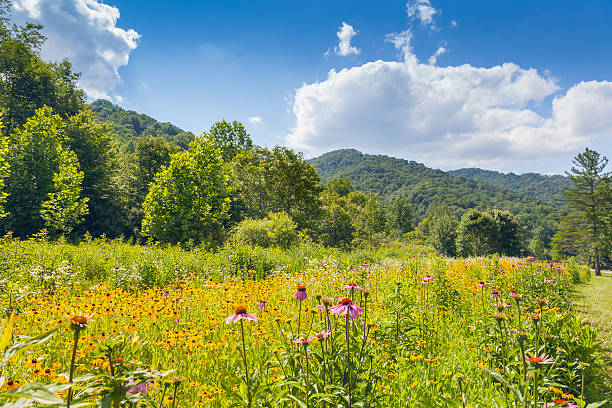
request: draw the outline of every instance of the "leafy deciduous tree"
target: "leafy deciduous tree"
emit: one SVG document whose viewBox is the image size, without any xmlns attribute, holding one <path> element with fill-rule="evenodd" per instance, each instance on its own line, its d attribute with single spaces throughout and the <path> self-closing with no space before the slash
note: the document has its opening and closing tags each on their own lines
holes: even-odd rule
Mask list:
<svg viewBox="0 0 612 408">
<path fill-rule="evenodd" d="M 227 182 L 219 149 L 210 141 L 201 136 L 190 144 L 188 151 L 175 154 L 168 167 L 163 168 L 155 177 L 143 206 L 144 217 L 142 223 L 142 234 L 164 242 L 174 243 L 190 241 L 197 243 L 216 243 L 220 240 L 223 224 L 223 220 L 227 218 L 230 205 L 227 188 Z"/>
</svg>

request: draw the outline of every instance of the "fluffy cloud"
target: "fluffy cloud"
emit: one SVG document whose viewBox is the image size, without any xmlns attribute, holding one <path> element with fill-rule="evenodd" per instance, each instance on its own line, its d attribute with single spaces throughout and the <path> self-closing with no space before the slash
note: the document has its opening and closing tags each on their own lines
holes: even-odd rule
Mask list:
<svg viewBox="0 0 612 408">
<path fill-rule="evenodd" d="M 428 63 L 431 65 L 436 65 L 437 61 L 437 58 L 448 51 L 446 47 L 442 46 L 440 46 L 432 56 L 428 59 Z"/>
<path fill-rule="evenodd" d="M 263 124 L 263 119 L 259 116 L 253 116 L 248 118 L 248 122 L 253 125 L 259 125 Z"/>
<path fill-rule="evenodd" d="M 337 33 L 337 36 L 339 40 L 338 46 L 334 49 L 337 54 L 343 56 L 354 55 L 358 55 L 362 51 L 358 48 L 351 45 L 352 39 L 357 33 L 352 26 L 344 22 Z"/>
<path fill-rule="evenodd" d="M 433 26 L 433 19 L 434 15 L 438 12 L 431 4 L 430 0 L 412 0 L 407 3 L 406 8 L 408 16 L 412 19 L 416 19 L 420 21 L 424 25 Z"/>
<path fill-rule="evenodd" d="M 43 33 L 48 38 L 42 51 L 42 55 L 45 59 L 56 60 L 67 58 L 72 62 L 75 71 L 83 73 L 79 82 L 90 98 L 106 98 L 118 101 L 122 98 L 111 91 L 121 82 L 119 68 L 128 64 L 130 54 L 138 45 L 139 34 L 132 29 L 125 30 L 116 26 L 120 15 L 118 8 L 93 0 L 14 0 L 13 19 L 17 22 L 31 21 L 42 24 L 44 28 Z"/>
<path fill-rule="evenodd" d="M 437 166 L 447 167 L 476 165 L 501 168 L 504 163 L 526 161 L 566 154 L 582 148 L 588 142 L 612 131 L 612 82 L 581 82 L 560 95 L 555 80 L 543 76 L 534 69 L 524 69 L 511 62 L 485 69 L 469 65 L 441 67 L 422 63 L 409 51 L 409 44 L 399 42 L 405 53 L 404 61 L 377 61 L 337 72 L 333 69 L 323 81 L 304 85 L 296 91 L 293 103 L 296 125 L 286 139 L 287 145 L 311 154 L 319 154 L 332 149 L 354 147 L 365 151 L 412 158 Z M 551 117 L 545 117 L 534 110 L 554 94 Z"/>
</svg>

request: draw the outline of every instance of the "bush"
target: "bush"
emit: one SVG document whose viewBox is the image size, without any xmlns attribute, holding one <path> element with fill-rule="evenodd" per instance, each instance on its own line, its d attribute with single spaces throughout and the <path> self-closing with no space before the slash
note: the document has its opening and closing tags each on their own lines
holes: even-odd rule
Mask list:
<svg viewBox="0 0 612 408">
<path fill-rule="evenodd" d="M 278 213 L 269 213 L 265 219 L 258 220 L 246 219 L 239 223 L 235 229 L 234 235 L 234 239 L 239 242 L 249 245 L 264 247 L 264 248 L 271 247 L 289 248 L 298 242 L 297 224 L 283 211 Z"/>
</svg>

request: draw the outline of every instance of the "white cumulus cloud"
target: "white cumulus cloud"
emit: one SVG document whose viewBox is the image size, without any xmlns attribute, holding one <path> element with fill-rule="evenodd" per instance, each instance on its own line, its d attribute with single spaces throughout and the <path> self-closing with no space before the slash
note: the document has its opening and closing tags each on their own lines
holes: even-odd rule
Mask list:
<svg viewBox="0 0 612 408">
<path fill-rule="evenodd" d="M 434 8 L 431 4 L 430 0 L 411 0 L 406 4 L 406 9 L 408 16 L 413 19 L 417 19 L 424 25 L 433 26 L 434 22 L 433 19 L 434 15 L 438 13 L 438 10 Z"/>
<path fill-rule="evenodd" d="M 87 93 L 90 98 L 105 98 L 117 101 L 121 100 L 121 96 L 112 94 L 113 89 L 121 82 L 119 69 L 128 64 L 131 52 L 137 47 L 140 36 L 134 29 L 124 29 L 117 26 L 120 15 L 119 9 L 96 0 L 14 0 L 13 20 L 20 23 L 29 21 L 44 25 L 43 34 L 48 38 L 42 50 L 43 58 L 51 60 L 61 60 L 67 57 L 73 65 L 74 70 L 82 73 L 79 84 Z"/>
<path fill-rule="evenodd" d="M 410 51 L 406 51 L 404 61 L 376 61 L 341 71 L 331 70 L 325 80 L 300 87 L 295 94 L 292 108 L 297 123 L 286 138 L 287 145 L 313 155 L 339 148 L 353 147 L 367 152 L 412 158 L 440 167 L 474 166 L 502 167 L 508 163 L 534 160 L 567 154 L 581 148 L 587 143 L 612 132 L 612 82 L 580 82 L 561 94 L 555 80 L 543 75 L 534 69 L 525 69 L 511 62 L 485 68 L 468 65 L 441 67 L 420 62 Z M 553 96 L 550 116 L 535 111 Z M 409 37 L 397 47 L 409 49 Z"/>
<path fill-rule="evenodd" d="M 343 22 L 337 33 L 337 36 L 339 40 L 338 46 L 334 49 L 336 53 L 341 56 L 357 55 L 362 51 L 356 47 L 351 45 L 352 38 L 357 34 L 357 31 L 350 25 L 344 22 Z"/>
</svg>

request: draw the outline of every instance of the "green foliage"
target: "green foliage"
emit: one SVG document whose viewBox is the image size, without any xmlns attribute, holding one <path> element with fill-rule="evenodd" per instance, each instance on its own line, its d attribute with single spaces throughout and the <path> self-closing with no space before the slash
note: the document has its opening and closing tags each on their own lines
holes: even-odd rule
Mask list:
<svg viewBox="0 0 612 408">
<path fill-rule="evenodd" d="M 539 180 L 533 194 L 529 188 L 512 190 L 518 183 L 508 183 L 502 186 L 494 186 L 482 181 L 477 181 L 461 176 L 456 173 L 432 169 L 418 163 L 381 155 L 363 154 L 353 149 L 331 151 L 311 160 L 324 183 L 337 178 L 348 179 L 356 189 L 368 193 L 377 193 L 383 204 L 391 204 L 396 197 L 404 198 L 411 207 L 417 222 L 424 219 L 430 207 L 443 203 L 461 216 L 470 208 L 496 208 L 508 211 L 521 221 L 524 232 L 522 236 L 527 243 L 532 238 L 532 234 L 539 226 L 541 232 L 545 234 L 542 240 L 547 245 L 554 231 L 552 214 L 556 209 L 550 204 L 552 197 L 541 190 L 550 186 L 546 178 Z M 562 185 L 562 181 L 555 178 L 550 183 Z"/>
<path fill-rule="evenodd" d="M 9 144 L 9 164 L 13 170 L 8 179 L 7 190 L 9 194 L 6 205 L 9 215 L 6 219 L 6 231 L 11 230 L 18 236 L 25 236 L 35 233 L 47 225 L 60 232 L 69 232 L 80 220 L 87 210 L 84 198 L 79 199 L 83 174 L 79 170 L 75 154 L 66 147 L 67 141 L 64 132 L 64 123 L 58 115 L 54 114 L 50 107 L 38 109 L 35 115 L 26 122 L 23 128 L 11 136 Z M 61 219 L 53 220 L 57 216 Z"/>
<path fill-rule="evenodd" d="M 520 251 L 519 244 L 519 226 L 513 216 L 508 212 L 498 210 L 482 211 L 473 208 L 464 214 L 458 226 L 457 235 L 457 252 L 464 256 L 478 255 L 479 256 L 496 253 L 513 256 L 517 255 Z"/>
<path fill-rule="evenodd" d="M 0 219 L 7 216 L 4 206 L 6 202 L 8 195 L 5 190 L 5 180 L 10 174 L 10 167 L 8 159 L 8 139 L 2 131 L 3 125 L 2 119 L 3 117 L 1 110 L 0 113 Z"/>
<path fill-rule="evenodd" d="M 54 232 L 58 232 L 63 235 L 70 233 L 75 226 L 82 222 L 84 217 L 89 211 L 87 203 L 90 199 L 86 197 L 81 198 L 81 185 L 84 175 L 79 169 L 76 156 L 71 150 L 60 150 L 60 162 L 58 171 L 53 176 L 53 191 L 48 194 L 48 199 L 41 204 L 41 216 L 45 222 L 45 226 Z"/>
<path fill-rule="evenodd" d="M 206 136 L 210 138 L 220 148 L 223 160 L 227 162 L 231 161 L 238 153 L 251 150 L 253 147 L 252 141 L 244 126 L 240 122 L 234 121 L 231 123 L 223 120 L 212 125 Z"/>
<path fill-rule="evenodd" d="M 231 185 L 235 192 L 232 201 L 236 201 L 236 205 L 243 210 L 238 219 L 248 218 L 261 219 L 271 212 L 285 212 L 297 223 L 299 230 L 307 229 L 314 230 L 321 214 L 321 206 L 319 196 L 321 189 L 318 176 L 313 166 L 303 160 L 302 155 L 286 148 L 277 146 L 272 149 L 258 148 L 240 153 L 230 162 L 229 167 Z"/>
<path fill-rule="evenodd" d="M 518 175 L 513 173 L 504 173 L 476 168 L 464 168 L 462 169 L 448 171 L 447 173 L 452 175 L 464 177 L 480 183 L 484 183 L 494 187 L 523 193 L 541 200 L 552 206 L 559 206 L 563 204 L 558 199 L 562 197 L 563 190 L 572 184 L 568 177 L 560 175 L 543 175 L 535 173 L 526 173 Z"/>
<path fill-rule="evenodd" d="M 46 63 L 38 56 L 45 39 L 41 32 L 42 26 L 29 23 L 23 26 L 9 26 L 7 19 L 10 10 L 8 6 L 4 11 L 4 20 L 0 21 L 0 109 L 4 111 L 4 135 L 9 135 L 22 125 L 34 114 L 36 110 L 46 105 L 52 107 L 56 113 L 65 118 L 77 113 L 84 103 L 84 92 L 76 86 L 79 75 L 72 72 L 71 64 L 66 60 L 59 63 Z"/>
<path fill-rule="evenodd" d="M 185 151 L 188 147 L 189 143 L 196 138 L 191 132 L 186 132 L 170 123 L 161 123 L 149 116 L 129 110 L 125 110 L 105 100 L 97 100 L 91 104 L 93 111 L 98 118 L 103 121 L 109 123 L 113 130 L 117 135 L 119 144 L 124 150 L 133 151 L 135 147 L 137 140 L 142 137 L 159 137 L 175 144 Z"/>
<path fill-rule="evenodd" d="M 609 159 L 586 147 L 584 152 L 577 155 L 573 160 L 574 165 L 568 173 L 573 184 L 571 188 L 564 191 L 564 200 L 567 204 L 567 210 L 561 213 L 561 218 L 558 231 L 554 237 L 554 248 L 558 252 L 574 255 L 587 252 L 591 257 L 596 274 L 600 275 L 600 258 L 607 259 L 610 255 L 610 239 L 612 235 L 612 178 L 611 173 L 605 171 Z"/>
<path fill-rule="evenodd" d="M 407 203 L 405 199 L 400 197 L 396 197 L 388 208 L 388 218 L 391 228 L 403 233 L 411 232 L 414 228 L 414 217 L 411 206 Z"/>
<path fill-rule="evenodd" d="M 434 207 L 430 215 L 419 224 L 418 229 L 421 232 L 427 237 L 427 242 L 433 246 L 439 252 L 447 256 L 455 256 L 457 252 L 456 244 L 458 221 L 456 214 L 448 207 L 443 205 L 439 205 Z"/>
<path fill-rule="evenodd" d="M 143 206 L 144 217 L 142 224 L 142 231 L 144 235 L 163 242 L 174 243 L 191 241 L 198 243 L 216 244 L 221 240 L 222 223 L 227 217 L 230 204 L 226 178 L 223 169 L 223 165 L 218 148 L 210 141 L 200 137 L 190 144 L 188 151 L 175 154 L 168 166 L 163 168 L 155 177 Z"/>
<path fill-rule="evenodd" d="M 110 236 L 120 235 L 123 231 L 121 212 L 121 204 L 122 200 L 118 181 L 118 177 L 126 177 L 125 173 L 121 175 L 119 164 L 120 162 L 114 135 L 108 124 L 98 121 L 90 109 L 84 109 L 67 121 L 64 131 L 69 147 L 76 155 L 79 167 L 83 174 L 81 197 L 88 199 L 89 211 L 83 223 L 79 225 L 78 232 L 82 233 L 88 231 L 95 236 L 106 234 Z"/>
<path fill-rule="evenodd" d="M 249 245 L 258 246 L 266 248 L 271 246 L 283 248 L 288 248 L 297 243 L 299 239 L 297 231 L 297 224 L 285 213 L 271 213 L 265 218 L 260 220 L 246 219 L 240 222 L 235 228 L 233 238 L 237 241 Z"/>
</svg>

